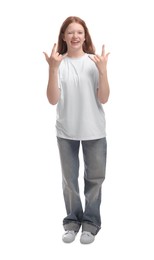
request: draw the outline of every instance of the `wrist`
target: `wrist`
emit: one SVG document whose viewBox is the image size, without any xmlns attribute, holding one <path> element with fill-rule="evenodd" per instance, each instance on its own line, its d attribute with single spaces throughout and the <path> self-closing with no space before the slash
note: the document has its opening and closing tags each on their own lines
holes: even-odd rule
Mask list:
<svg viewBox="0 0 154 260">
<path fill-rule="evenodd" d="M 106 69 L 104 70 L 99 71 L 99 76 L 107 76 L 107 70 Z"/>
<path fill-rule="evenodd" d="M 58 67 L 49 66 L 49 73 L 57 73 L 58 71 Z"/>
</svg>

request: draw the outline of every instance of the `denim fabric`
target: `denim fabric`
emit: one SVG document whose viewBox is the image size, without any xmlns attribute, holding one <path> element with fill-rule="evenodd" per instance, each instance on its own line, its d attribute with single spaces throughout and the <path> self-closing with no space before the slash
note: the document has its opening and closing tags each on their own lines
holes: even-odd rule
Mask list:
<svg viewBox="0 0 154 260">
<path fill-rule="evenodd" d="M 88 231 L 95 235 L 96 235 L 101 227 L 100 205 L 101 203 L 101 190 L 102 184 L 105 178 L 106 161 L 107 147 L 106 138 L 99 139 L 95 140 L 83 141 L 79 141 L 61 138 L 57 137 L 61 163 L 62 173 L 62 180 L 63 192 L 65 204 L 67 215 L 63 220 L 64 230 L 73 230 L 77 232 L 79 231 L 81 224 L 82 226 L 82 231 Z M 79 191 L 78 176 L 79 178 L 79 154 L 80 144 L 82 145 L 84 164 L 84 186 L 85 204 L 85 208 L 83 209 Z"/>
</svg>

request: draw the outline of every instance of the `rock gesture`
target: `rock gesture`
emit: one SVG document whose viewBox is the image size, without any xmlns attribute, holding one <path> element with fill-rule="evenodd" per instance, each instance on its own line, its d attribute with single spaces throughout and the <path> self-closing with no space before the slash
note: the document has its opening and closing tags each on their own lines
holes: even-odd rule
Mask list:
<svg viewBox="0 0 154 260">
<path fill-rule="evenodd" d="M 50 58 L 46 52 L 43 52 L 45 56 L 46 60 L 49 65 L 49 67 L 54 69 L 58 68 L 61 62 L 67 55 L 67 53 L 63 55 L 59 54 L 57 51 L 57 44 L 55 43 L 52 49 L 52 51 L 50 56 Z"/>
<path fill-rule="evenodd" d="M 100 73 L 103 74 L 105 72 L 106 72 L 107 63 L 108 59 L 108 57 L 110 53 L 105 54 L 105 45 L 102 46 L 102 51 L 101 56 L 96 54 L 92 56 L 91 55 L 89 56 L 92 61 L 93 59 L 93 61 L 96 65 Z"/>
</svg>

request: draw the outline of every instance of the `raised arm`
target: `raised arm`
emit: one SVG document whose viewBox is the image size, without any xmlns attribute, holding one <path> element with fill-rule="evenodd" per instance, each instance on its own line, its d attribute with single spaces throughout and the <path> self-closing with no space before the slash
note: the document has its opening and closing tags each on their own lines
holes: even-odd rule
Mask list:
<svg viewBox="0 0 154 260">
<path fill-rule="evenodd" d="M 110 91 L 108 79 L 107 72 L 107 65 L 108 57 L 109 53 L 105 54 L 105 47 L 103 44 L 102 49 L 102 51 L 101 56 L 97 55 L 95 55 L 92 57 L 90 57 L 95 63 L 98 69 L 99 73 L 99 79 L 98 94 L 98 98 L 101 103 L 104 104 L 107 102 L 109 97 Z"/>
<path fill-rule="evenodd" d="M 49 66 L 49 75 L 47 89 L 47 96 L 49 103 L 53 105 L 57 104 L 58 101 L 60 96 L 60 90 L 58 84 L 58 72 L 59 66 L 63 58 L 68 54 L 62 55 L 57 52 L 57 44 L 54 44 L 50 57 L 44 52 L 45 57 L 47 62 L 48 62 Z"/>
</svg>

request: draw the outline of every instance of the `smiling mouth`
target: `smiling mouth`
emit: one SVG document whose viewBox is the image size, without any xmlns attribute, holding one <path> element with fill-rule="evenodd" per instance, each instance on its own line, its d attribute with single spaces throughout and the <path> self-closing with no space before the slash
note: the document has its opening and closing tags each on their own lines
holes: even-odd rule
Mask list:
<svg viewBox="0 0 154 260">
<path fill-rule="evenodd" d="M 74 44 L 79 43 L 79 41 L 72 41 L 70 42 Z"/>
</svg>

